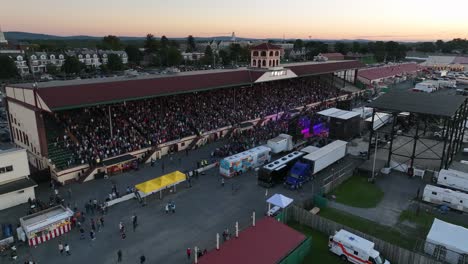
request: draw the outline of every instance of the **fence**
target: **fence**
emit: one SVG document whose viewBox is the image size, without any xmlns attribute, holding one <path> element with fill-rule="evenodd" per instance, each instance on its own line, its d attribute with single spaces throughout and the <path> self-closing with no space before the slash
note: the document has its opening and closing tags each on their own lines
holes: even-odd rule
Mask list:
<svg viewBox="0 0 468 264">
<path fill-rule="evenodd" d="M 354 162 L 350 162 L 338 170 L 332 172 L 332 174 L 322 180 L 322 188 L 321 192 L 324 194 L 328 194 L 336 188 L 343 182 L 349 178 L 353 175 L 354 166 Z"/>
<path fill-rule="evenodd" d="M 392 263 L 403 264 L 437 264 L 442 263 L 427 256 L 404 249 L 356 230 L 322 217 L 314 215 L 307 211 L 296 206 L 289 207 L 289 220 L 294 220 L 302 224 L 328 235 L 333 235 L 336 230 L 344 229 L 348 231 L 375 243 L 375 248 L 387 259 Z"/>
</svg>

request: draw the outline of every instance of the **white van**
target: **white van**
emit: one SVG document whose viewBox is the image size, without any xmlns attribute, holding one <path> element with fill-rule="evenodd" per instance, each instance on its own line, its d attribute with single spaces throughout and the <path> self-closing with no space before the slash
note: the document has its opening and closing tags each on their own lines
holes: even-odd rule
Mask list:
<svg viewBox="0 0 468 264">
<path fill-rule="evenodd" d="M 361 264 L 390 264 L 390 262 L 382 257 L 379 252 L 374 249 L 374 243 L 351 233 L 345 230 L 341 229 L 340 231 L 336 232 L 334 236 L 330 236 L 329 241 L 329 250 L 339 256 L 340 256 L 343 261 L 348 261 L 352 263 Z"/>
</svg>

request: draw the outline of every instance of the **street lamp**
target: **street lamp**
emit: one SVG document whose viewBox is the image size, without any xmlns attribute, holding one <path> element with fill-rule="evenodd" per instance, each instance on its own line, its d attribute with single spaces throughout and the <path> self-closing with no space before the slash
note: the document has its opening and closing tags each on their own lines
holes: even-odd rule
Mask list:
<svg viewBox="0 0 468 264">
<path fill-rule="evenodd" d="M 373 161 L 372 173 L 371 182 L 374 182 L 375 178 L 375 167 L 377 152 L 378 135 L 377 131 L 376 133 L 375 144 L 375 151 Z"/>
</svg>

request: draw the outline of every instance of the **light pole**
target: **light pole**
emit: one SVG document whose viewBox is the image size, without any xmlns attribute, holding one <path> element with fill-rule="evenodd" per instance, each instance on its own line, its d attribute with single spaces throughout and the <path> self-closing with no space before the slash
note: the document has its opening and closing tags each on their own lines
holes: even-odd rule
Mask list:
<svg viewBox="0 0 468 264">
<path fill-rule="evenodd" d="M 377 131 L 375 134 L 376 135 L 375 142 L 375 151 L 373 160 L 372 173 L 371 181 L 373 182 L 375 179 L 375 167 L 377 152 L 378 135 Z"/>
</svg>

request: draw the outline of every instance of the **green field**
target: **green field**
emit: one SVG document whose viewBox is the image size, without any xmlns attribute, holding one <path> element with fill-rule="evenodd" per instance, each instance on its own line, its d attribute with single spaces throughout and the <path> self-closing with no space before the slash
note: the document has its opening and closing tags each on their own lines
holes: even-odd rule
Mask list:
<svg viewBox="0 0 468 264">
<path fill-rule="evenodd" d="M 311 249 L 308 255 L 304 258 L 303 264 L 338 264 L 342 263 L 339 257 L 330 252 L 328 248 L 328 236 L 322 233 L 305 226 L 301 225 L 297 222 L 293 222 L 288 225 L 307 236 L 312 237 L 312 244 Z"/>
<path fill-rule="evenodd" d="M 332 194 L 336 196 L 336 202 L 355 207 L 364 208 L 372 208 L 377 206 L 377 205 L 382 199 L 384 195 L 383 191 L 376 185 L 368 182 L 366 177 L 355 175 L 338 186 L 338 187 Z"/>
<path fill-rule="evenodd" d="M 414 246 L 416 242 L 417 238 L 412 236 L 406 236 L 396 229 L 373 222 L 363 218 L 359 217 L 331 208 L 323 208 L 320 212 L 320 216 L 331 220 L 357 230 L 375 237 L 401 247 L 411 250 L 413 250 Z"/>
<path fill-rule="evenodd" d="M 432 225 L 434 218 L 437 218 L 444 221 L 457 225 L 463 226 L 468 228 L 468 223 L 461 221 L 458 219 L 454 219 L 446 215 L 438 214 L 436 215 L 430 212 L 428 212 L 421 210 L 418 215 L 413 211 L 409 210 L 405 210 L 400 214 L 399 221 L 401 222 L 405 221 L 405 220 L 417 225 L 418 234 L 425 237 L 428 233 Z"/>
</svg>

